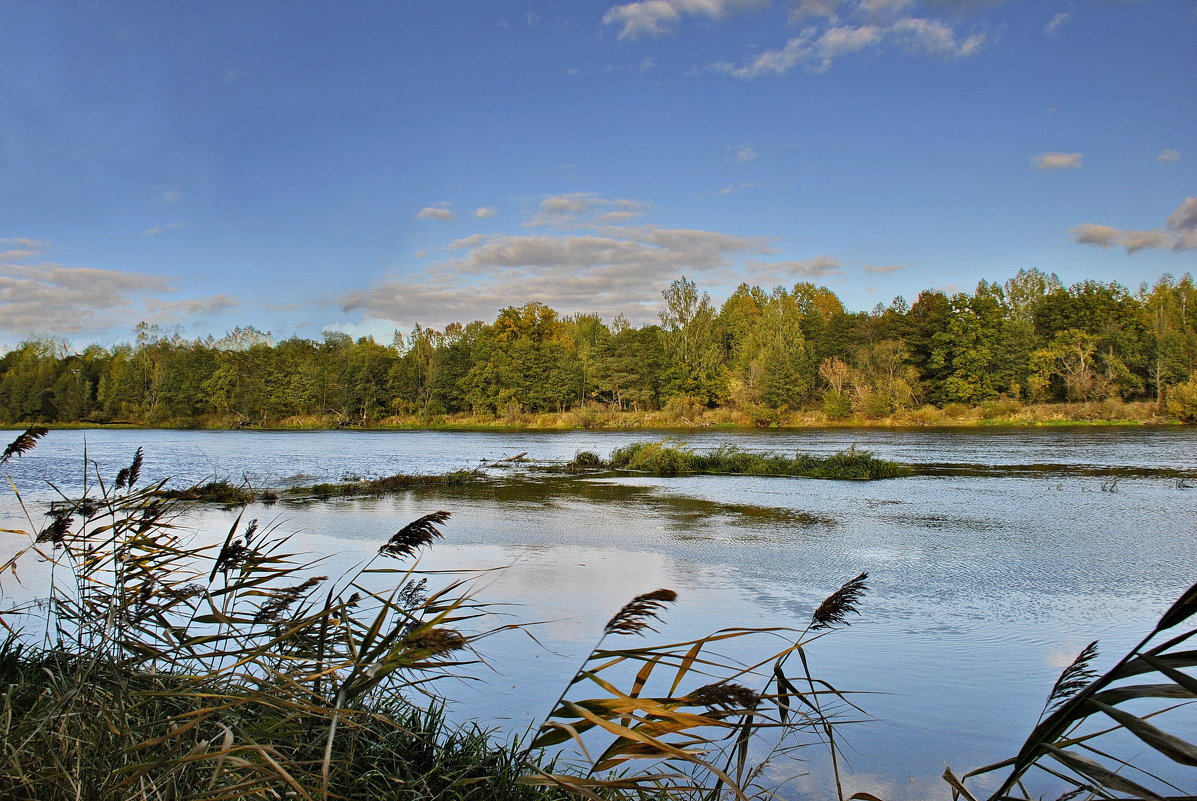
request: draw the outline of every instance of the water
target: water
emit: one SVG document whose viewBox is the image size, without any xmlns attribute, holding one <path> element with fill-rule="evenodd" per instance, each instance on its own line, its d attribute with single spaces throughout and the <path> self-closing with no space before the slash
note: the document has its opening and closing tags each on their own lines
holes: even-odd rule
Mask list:
<svg viewBox="0 0 1197 801">
<path fill-rule="evenodd" d="M 699 449 L 729 442 L 751 450 L 829 453 L 854 445 L 884 457 L 922 466 L 927 475 L 873 482 L 710 476 L 679 478 L 520 478 L 480 486 L 416 490 L 392 497 L 267 506 L 249 512 L 293 532 L 300 547 L 349 567 L 409 520 L 440 507 L 454 512 L 444 540 L 423 557 L 427 569 L 507 567 L 482 579 L 481 598 L 505 603 L 514 620 L 540 621 L 534 636 L 507 634 L 483 641 L 488 665 L 476 671 L 480 681 L 443 686 L 459 718 L 479 714 L 486 723 L 517 732 L 544 715 L 612 613 L 637 593 L 668 586 L 680 594 L 661 634 L 673 642 L 731 625 L 803 626 L 820 599 L 863 570 L 871 575 L 860 618 L 811 647 L 812 668 L 839 688 L 867 693 L 853 698 L 872 719 L 846 728 L 846 788 L 890 799 L 947 798 L 940 775 L 947 764 L 958 773 L 1011 756 L 1030 730 L 1058 673 L 1090 640 L 1101 639 L 1100 669 L 1116 660 L 1197 577 L 1197 489 L 1183 489 L 1178 477 L 1197 477 L 1197 432 L 1184 429 L 1065 429 L 1040 430 L 688 432 L 683 439 Z M 581 449 L 607 455 L 614 447 L 654 436 L 643 432 L 222 432 L 53 431 L 36 450 L 6 466 L 28 500 L 47 499 L 46 479 L 69 493 L 78 489 L 84 447 L 106 476 L 128 463 L 138 445 L 145 448 L 144 477 L 172 476 L 181 484 L 217 477 L 267 486 L 471 468 L 525 452 L 535 460 L 567 460 Z M 789 796 L 824 797 L 828 788 L 825 768 L 810 748 L 810 762 L 782 769 L 808 773 L 787 786 Z M 200 532 L 226 532 L 233 512 L 208 508 L 193 515 Z M 10 492 L 3 528 L 21 528 Z"/>
</svg>

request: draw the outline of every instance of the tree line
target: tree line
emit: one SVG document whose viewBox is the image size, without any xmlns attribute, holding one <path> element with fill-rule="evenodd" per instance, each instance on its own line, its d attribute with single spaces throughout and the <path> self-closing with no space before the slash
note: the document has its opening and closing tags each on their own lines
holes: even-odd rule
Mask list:
<svg viewBox="0 0 1197 801">
<path fill-rule="evenodd" d="M 735 408 L 760 423 L 792 410 L 820 409 L 833 419 L 854 414 L 877 419 L 918 405 L 974 404 L 1004 398 L 1036 403 L 1114 399 L 1163 401 L 1172 386 L 1193 381 L 1197 370 L 1197 289 L 1191 276 L 1167 276 L 1133 293 L 1120 284 L 1087 280 L 1065 288 L 1055 275 L 1031 268 L 1002 283 L 981 281 L 972 294 L 926 290 L 911 304 L 900 296 L 867 312 L 849 312 L 829 288 L 805 282 L 769 290 L 743 284 L 719 307 L 684 276 L 664 290 L 659 322 L 637 327 L 621 314 L 608 323 L 595 314 L 562 315 L 538 301 L 502 309 L 493 322 L 452 323 L 440 330 L 419 326 L 387 343 L 327 331 L 320 340 L 293 338 L 278 341 L 252 327 L 234 329 L 223 338 L 187 339 L 141 323 L 134 343 L 72 351 L 61 339 L 26 340 L 0 358 L 0 418 L 6 421 L 183 423 L 214 419 L 271 422 L 303 416 L 362 423 L 397 415 L 426 417 L 464 412 L 482 416 L 526 412 L 562 412 L 589 404 L 643 412 L 678 405 Z"/>
</svg>

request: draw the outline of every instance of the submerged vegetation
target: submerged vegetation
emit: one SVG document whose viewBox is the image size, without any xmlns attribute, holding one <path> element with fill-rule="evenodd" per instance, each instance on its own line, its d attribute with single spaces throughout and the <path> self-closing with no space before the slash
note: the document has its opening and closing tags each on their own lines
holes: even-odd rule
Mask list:
<svg viewBox="0 0 1197 801">
<path fill-rule="evenodd" d="M 609 468 L 642 472 L 662 476 L 673 476 L 689 474 L 716 474 L 799 477 L 844 480 L 863 480 L 911 476 L 912 470 L 905 465 L 877 458 L 870 452 L 851 448 L 826 456 L 799 453 L 792 457 L 780 454 L 751 452 L 732 445 L 722 445 L 703 454 L 669 439 L 653 442 L 637 442 L 614 450 L 606 462 L 593 452 L 580 452 L 570 464 L 570 468 Z"/>
<path fill-rule="evenodd" d="M 848 312 L 831 289 L 806 282 L 770 290 L 743 284 L 719 307 L 684 276 L 665 289 L 659 323 L 635 327 L 622 315 L 606 322 L 593 313 L 563 317 L 538 301 L 502 309 L 493 322 L 452 323 L 439 330 L 419 326 L 384 343 L 327 331 L 320 341 L 295 338 L 279 341 L 252 327 L 238 328 L 219 339 L 190 340 L 143 323 L 133 344 L 73 351 L 64 341 L 27 341 L 0 357 L 0 422 L 238 428 L 303 428 L 476 426 L 594 428 L 733 426 L 1031 424 L 1065 421 L 1197 422 L 1197 304 L 1193 278 L 1164 276 L 1150 289 L 1087 281 L 1065 288 L 1055 275 L 1024 269 L 1005 283 L 982 281 L 972 294 L 925 290 L 910 304 L 901 296 L 868 312 Z"/>
<path fill-rule="evenodd" d="M 364 563 L 331 580 L 316 561 L 289 551 L 289 536 L 236 513 L 224 537 L 191 539 L 182 524 L 187 501 L 162 496 L 163 483 L 142 483 L 140 453 L 114 478 L 89 474 L 84 497 L 57 501 L 40 523 L 29 516 L 24 547 L 0 565 L 0 576 L 15 576 L 28 559 L 48 562 L 49 585 L 35 601 L 0 611 L 8 636 L 0 646 L 0 797 L 44 801 L 218 801 L 238 799 L 435 799 L 541 801 L 575 798 L 677 801 L 765 798 L 779 790 L 770 769 L 812 744 L 827 751 L 839 800 L 878 801 L 840 776 L 842 725 L 862 714 L 849 694 L 811 672 L 808 654 L 818 640 L 855 619 L 869 576 L 861 573 L 816 605 L 804 627 L 733 627 L 679 643 L 641 644 L 679 597 L 664 587 L 635 597 L 612 617 L 530 740 L 503 742 L 477 727 L 447 724 L 436 689 L 441 679 L 472 676 L 484 637 L 521 624 L 495 623 L 488 607 L 471 598 L 469 581 L 419 571 L 415 556 L 443 536 L 451 514 L 433 510 L 399 529 Z M 1192 796 L 1166 765 L 1197 766 L 1197 746 L 1170 732 L 1191 730 L 1197 654 L 1183 647 L 1197 632 L 1182 627 L 1197 611 L 1197 584 L 1169 608 L 1144 640 L 1104 674 L 1095 669 L 1096 645 L 1086 647 L 1051 689 L 1041 718 L 1016 756 L 962 775 L 945 771 L 945 795 L 975 801 L 987 786 L 991 801 L 1058 796 L 1062 787 L 1070 797 L 1159 799 Z M 17 438 L 0 463 L 32 449 L 42 432 L 31 430 Z M 675 451 L 661 443 L 644 443 L 627 454 Z M 724 451 L 724 466 L 746 455 Z"/>
</svg>

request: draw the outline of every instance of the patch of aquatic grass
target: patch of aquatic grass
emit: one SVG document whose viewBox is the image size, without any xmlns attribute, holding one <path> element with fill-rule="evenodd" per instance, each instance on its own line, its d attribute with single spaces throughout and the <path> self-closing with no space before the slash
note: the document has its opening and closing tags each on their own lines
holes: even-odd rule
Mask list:
<svg viewBox="0 0 1197 801">
<path fill-rule="evenodd" d="M 609 461 L 604 466 L 665 476 L 689 474 L 720 474 L 766 476 L 782 476 L 845 480 L 860 480 L 901 477 L 913 474 L 909 467 L 895 462 L 879 459 L 869 452 L 852 448 L 826 456 L 798 453 L 791 457 L 783 454 L 750 452 L 733 445 L 723 445 L 702 454 L 668 439 L 653 442 L 637 442 L 614 450 Z"/>
<path fill-rule="evenodd" d="M 316 497 L 320 498 L 374 496 L 385 495 L 422 487 L 457 487 L 479 482 L 483 477 L 479 472 L 471 470 L 460 470 L 442 474 L 418 475 L 398 474 L 377 479 L 342 482 L 324 482 L 316 484 L 291 487 L 284 492 L 290 497 Z"/>
<path fill-rule="evenodd" d="M 243 505 L 254 501 L 257 497 L 252 489 L 243 485 L 237 485 L 223 479 L 218 479 L 208 482 L 181 489 L 161 489 L 158 493 L 160 497 L 173 500 L 195 501 L 228 505 Z"/>
</svg>

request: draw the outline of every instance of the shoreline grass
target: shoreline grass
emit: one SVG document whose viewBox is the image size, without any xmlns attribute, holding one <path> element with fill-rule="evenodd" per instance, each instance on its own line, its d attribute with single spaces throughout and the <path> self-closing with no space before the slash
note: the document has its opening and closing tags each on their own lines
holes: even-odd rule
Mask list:
<svg viewBox="0 0 1197 801">
<path fill-rule="evenodd" d="M 309 415 L 263 421 L 247 427 L 229 416 L 210 416 L 192 419 L 154 419 L 106 423 L 81 421 L 63 422 L 25 421 L 0 424 L 0 428 L 16 430 L 36 424 L 62 429 L 146 429 L 276 431 L 360 430 L 460 430 L 464 431 L 523 430 L 692 430 L 716 428 L 734 430 L 836 428 L 912 428 L 1106 426 L 1181 426 L 1189 424 L 1165 412 L 1156 403 L 1145 401 L 1126 402 L 1114 400 L 1070 403 L 1025 404 L 1012 400 L 994 400 L 975 405 L 951 404 L 904 409 L 885 417 L 870 417 L 857 413 L 835 419 L 816 409 L 761 415 L 754 410 L 725 407 L 644 411 L 622 411 L 593 402 L 558 413 L 509 412 L 502 415 L 453 414 L 449 415 L 397 415 L 365 421 L 350 428 L 339 427 L 334 417 Z"/>
</svg>

